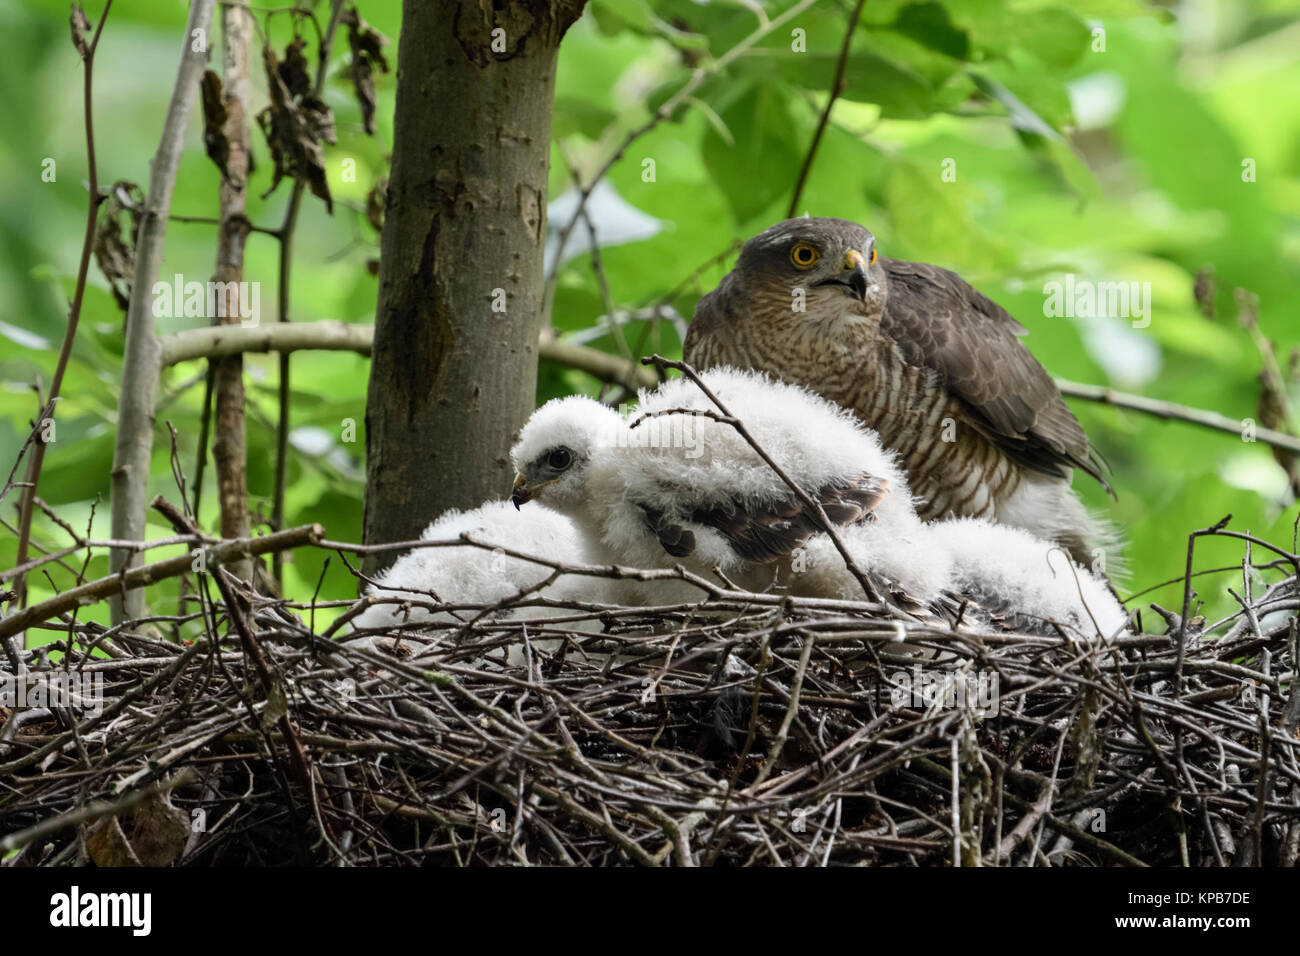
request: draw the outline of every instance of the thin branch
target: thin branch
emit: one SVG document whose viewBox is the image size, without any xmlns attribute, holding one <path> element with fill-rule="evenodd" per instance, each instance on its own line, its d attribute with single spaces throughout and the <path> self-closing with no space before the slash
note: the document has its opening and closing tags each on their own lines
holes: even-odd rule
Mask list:
<svg viewBox="0 0 1300 956">
<path fill-rule="evenodd" d="M 638 387 L 651 388 L 658 384 L 658 377 L 651 371 L 638 363 L 622 359 L 609 353 L 556 338 L 552 329 L 544 328 L 539 339 L 539 359 L 582 371 L 601 381 L 613 384 L 632 384 Z"/>
<path fill-rule="evenodd" d="M 317 322 L 277 323 L 245 328 L 237 326 L 216 326 L 186 330 L 161 337 L 162 365 L 166 367 L 185 361 L 250 352 L 289 352 L 302 350 L 352 351 L 369 356 L 373 342 L 374 325 L 347 323 L 335 320 L 322 320 Z M 601 381 L 617 384 L 632 381 L 639 387 L 653 387 L 659 380 L 650 370 L 606 352 L 555 338 L 552 331 L 544 329 L 539 339 L 539 356 L 543 360 L 584 372 Z"/>
<path fill-rule="evenodd" d="M 290 423 L 291 368 L 289 355 L 282 351 L 279 357 L 278 414 L 271 525 L 274 531 L 283 528 L 287 476 L 288 438 Z M 295 179 L 283 222 L 278 232 L 280 247 L 277 294 L 278 313 L 276 322 L 286 324 L 291 321 L 291 274 L 294 235 L 306 180 L 300 176 Z M 324 89 L 329 56 L 344 8 L 344 0 L 332 0 L 331 13 L 324 35 L 320 37 L 317 71 L 312 95 L 319 99 Z M 280 554 L 273 557 L 273 577 L 283 588 L 283 569 Z"/>
<path fill-rule="evenodd" d="M 1234 435 L 1241 439 L 1243 435 L 1243 423 L 1220 414 L 1164 401 L 1116 391 L 1107 387 L 1081 384 L 1061 379 L 1055 379 L 1057 386 L 1065 395 L 1141 412 L 1164 419 L 1182 421 Z M 1300 454 L 1300 438 L 1257 425 L 1254 430 L 1255 440 Z"/>
<path fill-rule="evenodd" d="M 93 62 L 100 38 L 113 1 L 107 0 L 90 42 L 86 44 L 83 56 L 83 112 L 88 166 L 89 196 L 86 226 L 68 322 L 46 403 L 32 433 L 33 442 L 20 501 L 16 564 L 20 566 L 27 562 L 34 500 L 43 464 L 46 446 L 42 433 L 46 415 L 52 420 L 78 327 L 83 301 L 99 206 L 102 200 L 99 189 L 94 136 L 93 109 Z M 19 575 L 13 583 L 17 606 L 22 606 L 26 600 L 25 576 Z M 75 7 L 72 22 L 74 41 L 78 45 L 85 42 L 79 31 L 80 8 Z"/>
<path fill-rule="evenodd" d="M 723 70 L 773 31 L 815 4 L 819 0 L 801 0 L 773 19 L 768 19 L 759 7 L 761 25 L 719 58 L 705 66 L 696 68 L 685 84 L 659 106 L 646 122 L 629 132 L 596 172 L 578 192 L 578 203 L 572 216 L 559 232 L 555 260 L 547 282 L 543 305 L 544 316 L 548 325 L 563 252 L 572 231 L 583 215 L 585 205 L 597 185 L 634 142 L 673 116 L 680 107 L 688 103 L 705 81 Z"/>
<path fill-rule="evenodd" d="M 176 557 L 133 567 L 123 573 L 115 573 L 61 593 L 49 599 L 16 612 L 0 621 L 0 638 L 7 637 L 35 624 L 80 606 L 125 592 L 131 592 L 166 579 L 192 571 L 195 557 L 188 552 Z M 325 535 L 321 525 L 311 524 L 264 536 L 226 541 L 204 550 L 206 566 L 211 571 L 225 563 L 242 557 L 253 556 L 319 543 Z"/>
<path fill-rule="evenodd" d="M 152 290 L 160 269 L 168 216 L 187 125 L 207 58 L 206 48 L 197 49 L 192 37 L 207 35 L 215 0 L 192 0 L 182 43 L 181 58 L 157 152 L 151 164 L 150 184 L 136 245 L 136 260 L 127 320 L 122 386 L 111 485 L 112 537 L 135 541 L 145 538 L 148 482 L 157 393 L 161 373 L 160 352 L 152 309 Z M 113 600 L 113 623 L 141 616 L 143 609 L 143 594 L 129 592 L 121 602 Z M 109 558 L 114 572 L 129 566 L 136 555 L 115 549 Z"/>
<path fill-rule="evenodd" d="M 845 73 L 854 35 L 866 0 L 858 0 L 850 17 L 837 62 L 834 77 L 828 97 L 798 176 L 787 212 L 786 218 L 796 217 L 799 203 L 817 151 L 829 121 L 833 106 L 845 88 Z"/>
<path fill-rule="evenodd" d="M 222 11 L 225 128 L 223 134 L 228 144 L 228 156 L 219 187 L 220 228 L 218 232 L 216 276 L 230 300 L 214 320 L 214 326 L 240 324 L 240 311 L 236 287 L 244 278 L 244 256 L 248 233 L 245 224 L 250 151 L 251 100 L 250 55 L 253 30 L 253 15 L 239 6 L 225 6 Z M 210 369 L 214 406 L 212 454 L 215 467 L 222 537 L 230 538 L 248 537 L 250 530 L 247 478 L 247 444 L 242 353 L 211 362 Z M 252 573 L 251 563 L 240 562 L 232 569 L 240 577 L 249 578 Z"/>
<path fill-rule="evenodd" d="M 373 326 L 349 324 L 334 319 L 308 323 L 276 323 L 250 327 L 232 326 L 213 326 L 182 331 L 161 337 L 162 365 L 166 367 L 182 362 L 203 358 L 209 359 L 251 352 L 290 352 L 299 350 L 352 351 L 369 354 L 373 338 Z"/>
</svg>

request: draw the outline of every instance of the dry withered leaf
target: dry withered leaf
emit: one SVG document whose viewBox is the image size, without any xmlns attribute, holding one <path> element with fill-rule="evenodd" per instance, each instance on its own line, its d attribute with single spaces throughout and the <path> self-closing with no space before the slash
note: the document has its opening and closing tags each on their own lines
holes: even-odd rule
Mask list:
<svg viewBox="0 0 1300 956">
<path fill-rule="evenodd" d="M 311 92 L 312 87 L 308 63 L 304 53 L 306 42 L 301 36 L 296 36 L 286 47 L 284 60 L 278 67 L 279 75 L 292 97 L 307 97 Z"/>
<path fill-rule="evenodd" d="M 1266 371 L 1259 373 L 1260 391 L 1258 406 L 1259 421 L 1264 427 L 1286 433 L 1290 433 L 1290 400 L 1287 393 L 1300 378 L 1300 349 L 1292 349 L 1288 368 L 1280 370 L 1287 380 L 1283 381 L 1280 387 Z M 1273 447 L 1272 452 L 1275 459 L 1286 474 L 1288 485 L 1293 495 L 1300 497 L 1300 457 L 1283 448 Z"/>
<path fill-rule="evenodd" d="M 261 716 L 261 728 L 268 732 L 272 731 L 280 719 L 288 713 L 288 701 L 283 687 L 279 681 L 273 678 L 271 685 L 267 691 L 265 707 Z"/>
<path fill-rule="evenodd" d="M 89 53 L 89 42 L 86 35 L 90 32 L 91 26 L 83 8 L 78 4 L 74 3 L 71 7 L 70 22 L 72 41 L 83 61 Z"/>
<path fill-rule="evenodd" d="M 130 843 L 139 862 L 146 866 L 166 866 L 175 861 L 183 851 L 191 833 L 189 818 L 185 811 L 172 805 L 166 794 L 156 793 L 144 798 L 136 807 L 133 814 L 133 825 Z"/>
<path fill-rule="evenodd" d="M 325 169 L 322 143 L 333 144 L 336 140 L 332 111 L 324 102 L 310 95 L 294 96 L 281 73 L 281 65 L 272 49 L 268 45 L 262 49 L 271 103 L 259 113 L 257 118 L 270 150 L 274 167 L 272 185 L 261 195 L 265 198 L 273 192 L 283 177 L 303 178 L 314 195 L 325 202 L 327 210 L 332 213 L 332 202 Z M 298 83 L 291 70 L 291 81 Z"/>
<path fill-rule="evenodd" d="M 202 77 L 201 86 L 201 101 L 204 123 L 203 138 L 206 152 L 220 170 L 224 181 L 229 179 L 228 168 L 230 145 L 224 129 L 228 120 L 228 112 L 225 106 L 222 80 L 216 72 L 207 69 Z"/>
<path fill-rule="evenodd" d="M 141 865 L 115 815 L 99 824 L 87 836 L 85 841 L 87 853 L 97 867 L 132 867 Z"/>
<path fill-rule="evenodd" d="M 390 69 L 382 50 L 391 41 L 361 18 L 353 4 L 344 14 L 341 20 L 348 28 L 351 53 L 350 73 L 361 110 L 366 133 L 372 136 L 375 132 L 376 97 L 373 76 L 375 65 L 386 74 Z"/>
<path fill-rule="evenodd" d="M 98 265 L 107 280 L 116 303 L 124 312 L 128 307 L 134 271 L 135 243 L 138 232 L 144 200 L 143 192 L 137 184 L 122 180 L 114 183 L 102 205 L 92 247 Z M 123 236 L 123 213 L 128 215 L 126 232 Z"/>
</svg>

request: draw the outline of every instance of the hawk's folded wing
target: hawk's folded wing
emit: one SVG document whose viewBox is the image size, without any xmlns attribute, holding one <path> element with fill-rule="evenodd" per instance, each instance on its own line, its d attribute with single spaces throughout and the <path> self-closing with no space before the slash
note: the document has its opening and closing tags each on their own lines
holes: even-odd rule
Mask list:
<svg viewBox="0 0 1300 956">
<path fill-rule="evenodd" d="M 1084 470 L 1111 492 L 1102 472 L 1103 463 L 1049 375 L 1019 339 L 1028 332 L 1014 317 L 949 270 L 926 264 L 883 258 L 890 290 L 880 330 L 893 340 L 906 363 L 935 371 L 944 385 L 969 408 L 973 424 L 1015 461 L 1034 470 L 1065 477 L 1070 467 Z"/>
</svg>

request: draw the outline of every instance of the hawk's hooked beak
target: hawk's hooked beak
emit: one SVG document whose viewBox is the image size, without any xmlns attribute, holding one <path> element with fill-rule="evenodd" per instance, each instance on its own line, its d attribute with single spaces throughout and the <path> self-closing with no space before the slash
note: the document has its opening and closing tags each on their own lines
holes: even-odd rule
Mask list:
<svg viewBox="0 0 1300 956">
<path fill-rule="evenodd" d="M 522 474 L 518 474 L 514 483 L 511 500 L 517 510 L 525 503 L 533 499 L 532 491 L 528 488 L 526 477 Z"/>
<path fill-rule="evenodd" d="M 862 253 L 855 249 L 851 249 L 846 252 L 843 263 L 841 281 L 848 285 L 860 300 L 865 301 L 869 283 L 868 268 L 866 260 Z"/>
</svg>

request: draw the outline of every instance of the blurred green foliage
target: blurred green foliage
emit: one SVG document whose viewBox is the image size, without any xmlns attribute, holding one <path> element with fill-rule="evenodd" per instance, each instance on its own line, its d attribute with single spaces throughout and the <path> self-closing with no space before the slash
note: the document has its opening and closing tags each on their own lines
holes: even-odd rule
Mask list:
<svg viewBox="0 0 1300 956">
<path fill-rule="evenodd" d="M 1260 295 L 1260 323 L 1282 356 L 1300 339 L 1300 23 L 1294 3 L 1193 0 L 1169 7 L 1128 0 L 870 0 L 863 8 L 842 90 L 797 211 L 858 220 L 873 229 L 885 254 L 953 267 L 1027 325 L 1029 346 L 1052 373 L 1249 419 L 1258 416 L 1260 354 L 1235 320 L 1234 288 Z M 606 247 L 599 258 L 616 308 L 639 309 L 667 300 L 684 318 L 733 262 L 728 247 L 782 218 L 830 86 L 852 3 L 820 0 L 707 80 L 683 110 L 635 141 L 607 177 L 624 201 L 659 221 L 654 237 Z M 62 0 L 21 0 L 0 6 L 0 28 L 10 40 L 0 73 L 11 107 L 0 129 L 0 342 L 0 462 L 12 462 L 37 407 L 30 384 L 50 380 L 76 272 L 86 206 L 80 72 Z M 1080 478 L 1084 498 L 1125 530 L 1131 588 L 1145 588 L 1182 573 L 1187 533 L 1233 513 L 1233 527 L 1290 545 L 1296 510 L 1268 448 L 1226 435 L 1077 401 L 1073 408 L 1114 470 L 1117 503 Z M 551 199 L 572 189 L 574 169 L 585 180 L 677 89 L 794 0 L 595 0 L 564 41 L 557 75 Z M 395 75 L 378 75 L 378 135 L 366 137 L 346 73 L 346 40 L 340 36 L 325 97 L 336 116 L 340 144 L 326 149 L 335 216 L 307 196 L 294 243 L 291 318 L 372 322 L 378 286 L 366 263 L 378 255 L 377 231 L 365 219 L 366 194 L 387 169 Z M 293 357 L 293 443 L 287 521 L 323 523 L 333 539 L 360 539 L 367 361 L 346 353 L 298 353 Z M 118 0 L 95 62 L 95 108 L 100 182 L 146 181 L 177 63 L 186 5 L 178 0 Z M 39 494 L 76 528 L 87 527 L 95 499 L 107 497 L 122 341 L 122 316 L 95 267 Z M 1044 284 L 1068 272 L 1085 281 L 1150 283 L 1150 325 L 1122 318 L 1046 316 Z M 184 469 L 193 476 L 202 396 L 202 363 L 170 369 L 158 425 L 151 489 L 174 495 L 164 420 L 177 426 Z M 270 513 L 276 406 L 276 358 L 248 355 L 250 488 L 256 514 Z M 612 352 L 620 345 L 597 326 L 606 306 L 591 255 L 577 254 L 559 268 L 552 318 L 557 330 Z M 219 173 L 204 154 L 199 121 L 191 122 L 172 212 L 208 218 L 216 213 Z M 210 277 L 216 256 L 212 225 L 171 223 L 162 276 Z M 278 243 L 258 233 L 249 238 L 246 278 L 262 282 L 263 321 L 274 321 Z M 256 130 L 251 221 L 278 227 L 291 186 L 259 199 L 271 180 L 267 148 Z M 621 330 L 635 352 L 681 353 L 673 323 L 631 321 Z M 308 600 L 324 568 L 324 554 L 300 552 L 287 567 L 287 593 Z M 577 371 L 543 367 L 537 399 L 600 387 Z M 358 0 L 363 17 L 394 40 L 399 35 L 399 0 Z M 1241 547 L 1216 539 L 1198 545 L 1198 568 L 1240 564 Z M 279 50 L 294 34 L 290 15 L 258 13 L 259 24 Z M 1203 315 L 1192 292 L 1198 272 L 1209 268 L 1217 281 L 1213 315 Z M 351 597 L 355 582 L 334 559 L 320 597 Z M 1204 584 L 1214 612 L 1231 611 L 1227 576 Z M 40 517 L 36 540 L 62 547 L 67 534 Z M 0 543 L 0 567 L 12 566 L 16 543 L 7 531 Z M 1181 603 L 1180 585 L 1148 596 L 1170 607 Z M 99 502 L 94 534 L 107 538 L 107 504 Z M 175 609 L 165 586 L 152 596 L 156 611 Z M 200 519 L 217 526 L 210 483 Z M 256 107 L 266 103 L 265 79 L 254 69 Z M 34 601 L 52 588 L 43 575 L 31 579 Z M 66 588 L 73 575 L 51 567 L 53 585 Z M 56 161 L 56 182 L 41 180 L 45 159 Z M 346 420 L 356 422 L 356 442 L 342 441 Z M 106 573 L 106 557 L 96 557 L 87 574 Z M 196 320 L 160 320 L 165 333 Z M 314 62 L 315 32 L 300 20 Z"/>
</svg>

